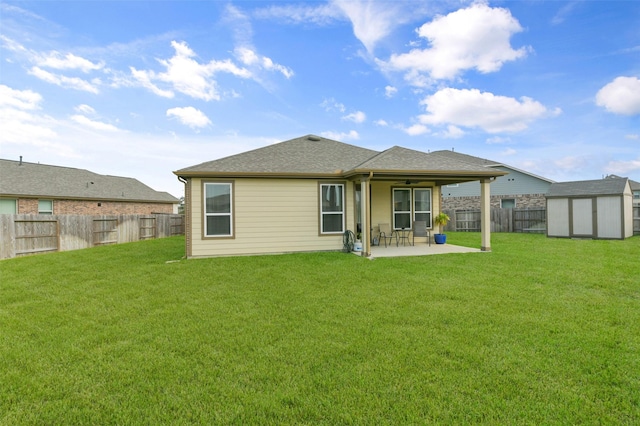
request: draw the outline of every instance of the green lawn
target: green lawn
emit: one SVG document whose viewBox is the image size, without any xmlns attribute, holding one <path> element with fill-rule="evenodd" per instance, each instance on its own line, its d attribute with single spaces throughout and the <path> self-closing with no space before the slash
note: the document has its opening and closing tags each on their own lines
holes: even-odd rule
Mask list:
<svg viewBox="0 0 640 426">
<path fill-rule="evenodd" d="M 492 234 L 493 252 L 368 260 L 351 254 L 330 253 L 182 260 L 184 239 L 173 238 L 0 261 L 0 424 L 372 424 L 474 423 L 505 424 L 640 424 L 640 236 L 623 241 L 552 240 L 540 235 Z M 448 242 L 479 247 L 479 234 L 448 233 Z"/>
</svg>

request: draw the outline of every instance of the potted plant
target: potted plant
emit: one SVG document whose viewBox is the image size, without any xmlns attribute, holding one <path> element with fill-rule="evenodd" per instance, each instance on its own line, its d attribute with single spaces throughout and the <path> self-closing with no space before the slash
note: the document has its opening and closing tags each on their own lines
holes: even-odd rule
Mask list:
<svg viewBox="0 0 640 426">
<path fill-rule="evenodd" d="M 446 213 L 442 212 L 437 215 L 434 219 L 435 224 L 439 225 L 440 233 L 434 234 L 434 239 L 436 244 L 446 244 L 446 234 L 442 233 L 443 227 L 446 226 L 450 219 L 450 217 Z"/>
</svg>

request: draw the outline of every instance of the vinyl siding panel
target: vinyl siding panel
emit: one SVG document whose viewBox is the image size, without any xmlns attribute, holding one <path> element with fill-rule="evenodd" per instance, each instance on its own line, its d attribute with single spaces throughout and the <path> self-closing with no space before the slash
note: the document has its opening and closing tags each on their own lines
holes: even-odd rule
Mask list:
<svg viewBox="0 0 640 426">
<path fill-rule="evenodd" d="M 602 196 L 597 198 L 597 238 L 612 238 L 617 239 L 623 237 L 622 233 L 623 229 L 622 204 L 621 197 L 617 196 Z"/>
<path fill-rule="evenodd" d="M 594 235 L 593 222 L 593 208 L 594 200 L 590 198 L 585 199 L 572 199 L 572 209 L 573 229 L 572 236 L 581 236 L 590 237 Z"/>
<path fill-rule="evenodd" d="M 505 167 L 495 167 L 494 169 L 508 172 L 508 175 L 498 177 L 495 181 L 491 183 L 491 196 L 497 196 L 531 194 L 544 194 L 549 190 L 550 183 L 546 181 L 530 175 Z M 480 181 L 475 181 L 460 184 L 452 187 L 446 186 L 442 187 L 444 197 L 453 197 L 480 196 Z"/>
<path fill-rule="evenodd" d="M 559 199 L 547 199 L 547 235 L 553 237 L 569 237 L 569 200 L 566 198 L 561 198 Z"/>
<path fill-rule="evenodd" d="M 233 203 L 235 232 L 233 238 L 204 238 L 202 230 L 202 180 L 194 178 L 193 189 L 193 232 L 192 257 L 258 254 L 332 250 L 342 250 L 342 234 L 330 235 L 319 235 L 319 197 L 318 180 L 290 179 L 235 179 Z M 345 182 L 346 229 L 355 229 L 353 209 L 353 189 L 351 183 Z"/>
<path fill-rule="evenodd" d="M 624 238 L 628 238 L 633 236 L 633 221 L 634 223 L 633 214 L 633 196 L 630 190 L 629 193 L 625 193 L 623 197 L 624 213 L 624 228 L 623 232 Z"/>
</svg>

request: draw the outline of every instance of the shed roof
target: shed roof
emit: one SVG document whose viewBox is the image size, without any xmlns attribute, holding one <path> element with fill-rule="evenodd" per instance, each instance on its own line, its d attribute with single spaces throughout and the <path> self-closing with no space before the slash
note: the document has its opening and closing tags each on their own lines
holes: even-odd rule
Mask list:
<svg viewBox="0 0 640 426">
<path fill-rule="evenodd" d="M 341 142 L 313 135 L 304 136 L 228 157 L 199 164 L 173 172 L 180 176 L 288 176 L 346 177 L 372 172 L 390 175 L 395 174 L 427 175 L 442 176 L 446 175 L 475 177 L 480 176 L 494 176 L 506 174 L 502 171 L 491 169 L 483 165 L 468 162 L 431 153 L 427 153 L 396 146 L 381 152 L 359 147 Z"/>
<path fill-rule="evenodd" d="M 564 182 L 558 182 L 551 184 L 545 197 L 564 197 L 587 196 L 610 195 L 620 195 L 624 193 L 627 186 L 628 179 L 623 178 L 617 179 L 605 179 Z"/>
<path fill-rule="evenodd" d="M 132 178 L 97 174 L 88 170 L 0 159 L 0 195 L 7 196 L 46 197 L 61 199 L 82 199 L 153 202 L 176 204 L 180 201 L 168 193 L 156 191 L 137 180 Z"/>
</svg>

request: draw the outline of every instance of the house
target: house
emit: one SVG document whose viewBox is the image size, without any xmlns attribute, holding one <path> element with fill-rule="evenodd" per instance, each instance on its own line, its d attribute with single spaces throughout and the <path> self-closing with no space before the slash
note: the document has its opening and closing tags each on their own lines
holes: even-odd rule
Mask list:
<svg viewBox="0 0 640 426">
<path fill-rule="evenodd" d="M 133 178 L 101 175 L 87 170 L 25 162 L 0 159 L 0 214 L 64 214 L 97 215 L 169 213 L 177 209 L 179 200 L 167 193 L 154 190 Z"/>
<path fill-rule="evenodd" d="M 498 208 L 522 208 L 545 207 L 545 196 L 550 186 L 554 181 L 505 164 L 473 156 L 452 151 L 443 150 L 433 152 L 434 155 L 466 162 L 477 166 L 489 168 L 509 173 L 508 175 L 500 176 L 491 184 L 491 207 Z M 480 205 L 480 182 L 455 183 L 442 188 L 443 210 L 455 210 L 478 209 Z"/>
<path fill-rule="evenodd" d="M 629 180 L 625 178 L 608 178 L 606 179 L 553 183 L 546 195 L 547 203 L 547 236 L 555 237 L 614 239 L 623 239 L 633 236 L 633 198 Z"/>
<path fill-rule="evenodd" d="M 370 246 L 380 224 L 389 224 L 395 230 L 410 229 L 414 220 L 425 220 L 430 229 L 433 225 L 432 217 L 440 211 L 440 194 L 442 186 L 480 180 L 482 215 L 481 248 L 490 251 L 489 186 L 492 181 L 507 172 L 445 157 L 395 146 L 380 152 L 313 135 L 307 135 L 254 150 L 188 167 L 174 172 L 185 185 L 186 255 L 190 257 L 342 250 L 344 232 L 350 230 L 361 235 L 364 256 L 371 255 Z"/>
<path fill-rule="evenodd" d="M 632 192 L 633 204 L 635 206 L 639 206 L 640 208 L 640 182 L 637 182 L 633 180 L 629 179 L 629 184 Z M 628 179 L 626 178 L 615 175 L 609 175 L 604 179 Z"/>
</svg>

